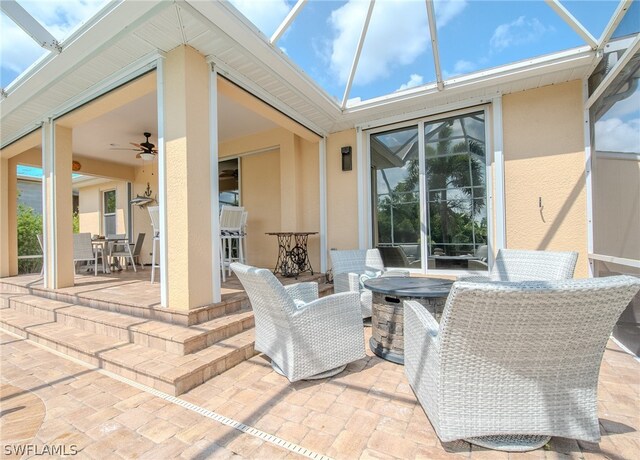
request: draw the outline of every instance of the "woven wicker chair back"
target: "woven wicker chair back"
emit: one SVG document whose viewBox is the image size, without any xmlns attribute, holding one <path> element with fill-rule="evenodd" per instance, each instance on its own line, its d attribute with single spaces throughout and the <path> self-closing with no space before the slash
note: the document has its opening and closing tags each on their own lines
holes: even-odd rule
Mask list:
<svg viewBox="0 0 640 460">
<path fill-rule="evenodd" d="M 290 317 L 296 310 L 295 304 L 282 285 L 270 270 L 252 267 L 234 262 L 231 267 L 242 284 L 248 296 L 254 312 L 256 336 L 257 342 L 265 338 L 265 342 L 271 343 L 273 338 L 282 337 L 290 337 Z"/>
<path fill-rule="evenodd" d="M 73 257 L 74 261 L 90 260 L 94 260 L 94 253 L 92 245 L 91 237 L 91 233 L 74 233 L 73 236 Z"/>
<path fill-rule="evenodd" d="M 554 280 L 569 279 L 573 277 L 578 255 L 578 252 L 561 252 L 505 249 L 499 249 L 490 277 L 494 281 L 510 281 L 514 282 L 532 280 Z"/>
<path fill-rule="evenodd" d="M 332 264 L 332 269 L 334 274 L 349 273 L 363 274 L 367 271 L 380 271 L 384 270 L 384 265 L 378 249 L 368 249 L 366 250 L 332 250 L 330 253 Z"/>
<path fill-rule="evenodd" d="M 591 279 L 505 283 L 482 283 L 456 282 L 448 298 L 441 321 L 438 341 L 440 367 L 438 399 L 443 433 L 447 431 L 447 419 L 453 424 L 461 423 L 470 430 L 459 437 L 478 434 L 478 425 L 490 432 L 491 413 L 514 414 L 508 428 L 514 433 L 531 433 L 531 419 L 556 420 L 566 431 L 580 433 L 581 439 L 598 439 L 598 425 L 586 423 L 596 409 L 597 381 L 603 352 L 615 324 L 622 312 L 640 289 L 640 279 L 628 276 Z M 466 408 L 468 421 L 477 416 L 476 422 L 462 422 L 453 413 L 460 408 Z M 568 415 L 569 411 L 581 410 L 588 406 L 589 413 Z M 587 401 L 587 406 L 581 406 L 578 401 Z M 484 413 L 488 421 L 481 420 Z"/>
</svg>

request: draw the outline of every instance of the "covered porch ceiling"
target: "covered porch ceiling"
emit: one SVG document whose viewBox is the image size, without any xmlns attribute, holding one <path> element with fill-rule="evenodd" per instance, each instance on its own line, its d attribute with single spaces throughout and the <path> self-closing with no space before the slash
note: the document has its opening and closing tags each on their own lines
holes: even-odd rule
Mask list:
<svg viewBox="0 0 640 460">
<path fill-rule="evenodd" d="M 443 107 L 491 98 L 503 94 L 586 77 L 598 61 L 601 48 L 624 17 L 632 2 L 620 1 L 601 37 L 591 40 L 581 23 L 563 9 L 561 2 L 549 1 L 550 7 L 588 44 L 559 52 L 468 74 L 400 90 L 387 95 L 351 104 L 341 104 L 284 52 L 229 2 L 139 2 L 124 1 L 110 3 L 3 89 L 0 105 L 3 132 L 2 147 L 35 129 L 44 118 L 60 116 L 84 102 L 88 95 L 116 87 L 124 81 L 155 67 L 158 56 L 180 45 L 190 45 L 210 60 L 220 74 L 251 92 L 278 110 L 319 134 L 335 132 L 383 118 L 393 117 L 430 107 Z M 110 143 L 131 142 L 130 133 L 126 137 Z M 306 2 L 300 1 L 289 13 L 299 9 Z M 280 26 L 286 29 L 288 18 Z M 356 69 L 358 60 L 355 55 L 353 62 Z M 433 26 L 424 33 L 438 30 Z M 432 36 L 432 46 L 438 47 Z"/>
</svg>

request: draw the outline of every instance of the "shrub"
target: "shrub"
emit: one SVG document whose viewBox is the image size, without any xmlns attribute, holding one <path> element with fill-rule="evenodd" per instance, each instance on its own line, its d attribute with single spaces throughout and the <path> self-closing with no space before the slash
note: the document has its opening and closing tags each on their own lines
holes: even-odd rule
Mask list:
<svg viewBox="0 0 640 460">
<path fill-rule="evenodd" d="M 34 212 L 33 208 L 20 203 L 18 207 L 17 224 L 18 256 L 31 255 L 38 255 L 43 254 L 37 239 L 37 235 L 42 233 L 43 226 L 42 221 L 42 216 Z M 19 259 L 18 264 L 18 273 L 29 273 L 38 272 L 42 265 L 42 258 L 36 258 L 34 259 Z"/>
</svg>

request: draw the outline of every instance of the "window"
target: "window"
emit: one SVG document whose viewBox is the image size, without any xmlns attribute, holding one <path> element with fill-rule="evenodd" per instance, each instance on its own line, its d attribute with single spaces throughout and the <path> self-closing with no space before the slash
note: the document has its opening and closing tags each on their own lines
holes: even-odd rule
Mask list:
<svg viewBox="0 0 640 460">
<path fill-rule="evenodd" d="M 372 182 L 374 243 L 380 250 L 386 266 L 424 269 L 487 270 L 488 241 L 485 130 L 485 113 L 481 111 L 443 119 L 424 121 L 419 124 L 370 135 L 370 148 L 372 171 Z M 420 138 L 421 129 L 425 135 Z"/>
<path fill-rule="evenodd" d="M 219 176 L 219 205 L 239 206 L 239 159 L 237 158 L 228 160 L 220 161 L 218 166 Z"/>
<path fill-rule="evenodd" d="M 114 190 L 103 191 L 103 230 L 104 236 L 112 234 L 116 234 L 116 191 Z"/>
</svg>

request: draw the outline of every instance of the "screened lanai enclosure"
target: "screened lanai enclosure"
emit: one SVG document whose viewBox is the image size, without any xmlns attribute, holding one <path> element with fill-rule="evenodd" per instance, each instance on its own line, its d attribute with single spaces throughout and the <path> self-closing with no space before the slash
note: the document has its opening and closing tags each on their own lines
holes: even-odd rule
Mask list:
<svg viewBox="0 0 640 460">
<path fill-rule="evenodd" d="M 486 273 L 501 247 L 579 252 L 577 277 L 640 271 L 640 125 L 639 58 L 640 6 L 638 1 L 476 1 L 472 0 L 360 1 L 269 0 L 193 1 L 86 1 L 73 8 L 67 2 L 0 1 L 2 28 L 2 195 L 0 274 L 5 277 L 15 272 L 14 176 L 18 166 L 42 166 L 45 284 L 53 286 L 66 268 L 67 205 L 56 198 L 72 188 L 70 163 L 81 163 L 81 175 L 107 171 L 138 195 L 156 199 L 164 229 L 158 237 L 162 273 L 175 272 L 160 282 L 162 305 L 190 309 L 220 297 L 217 223 L 211 218 L 224 203 L 249 208 L 248 251 L 256 265 L 274 267 L 279 249 L 268 233 L 282 231 L 312 232 L 308 256 L 319 272 L 330 270 L 329 249 L 379 248 L 388 267 L 405 267 L 418 276 Z M 133 225 L 120 210 L 130 204 L 126 192 L 110 192 L 118 187 L 97 184 L 90 216 L 107 231 Z M 140 141 L 147 131 L 158 150 L 146 164 L 119 151 Z M 150 231 L 148 214 L 133 206 L 135 232 Z M 203 286 L 195 298 L 182 286 Z M 198 205 L 200 210 L 186 218 L 180 211 Z M 184 252 L 180 244 L 199 246 L 200 251 Z M 169 299 L 169 291 L 185 294 L 180 301 Z M 183 74 L 188 86 L 170 79 Z M 142 260 L 150 258 L 150 245 L 143 250 Z M 629 330 L 637 330 L 631 314 Z M 198 255 L 181 259 L 174 254 Z"/>
</svg>

